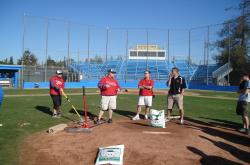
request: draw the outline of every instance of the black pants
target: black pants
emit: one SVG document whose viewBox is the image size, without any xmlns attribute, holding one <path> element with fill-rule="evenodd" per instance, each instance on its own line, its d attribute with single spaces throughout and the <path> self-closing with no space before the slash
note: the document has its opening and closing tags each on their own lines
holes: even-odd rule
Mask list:
<svg viewBox="0 0 250 165">
<path fill-rule="evenodd" d="M 53 103 L 53 108 L 57 110 L 59 110 L 59 109 L 61 105 L 62 96 L 60 95 L 50 95 L 52 99 Z"/>
</svg>

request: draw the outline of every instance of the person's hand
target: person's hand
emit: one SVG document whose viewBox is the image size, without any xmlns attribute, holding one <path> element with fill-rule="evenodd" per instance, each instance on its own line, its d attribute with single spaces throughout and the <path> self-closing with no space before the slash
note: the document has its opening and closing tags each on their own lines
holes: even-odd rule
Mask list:
<svg viewBox="0 0 250 165">
<path fill-rule="evenodd" d="M 139 86 L 139 89 L 144 89 L 144 86 L 142 85 L 143 86 Z"/>
<path fill-rule="evenodd" d="M 171 74 L 169 74 L 169 80 L 174 76 Z"/>
<path fill-rule="evenodd" d="M 61 88 L 59 88 L 60 94 L 64 94 L 64 90 Z"/>
<path fill-rule="evenodd" d="M 111 86 L 109 84 L 105 84 L 105 87 L 108 88 Z"/>
</svg>

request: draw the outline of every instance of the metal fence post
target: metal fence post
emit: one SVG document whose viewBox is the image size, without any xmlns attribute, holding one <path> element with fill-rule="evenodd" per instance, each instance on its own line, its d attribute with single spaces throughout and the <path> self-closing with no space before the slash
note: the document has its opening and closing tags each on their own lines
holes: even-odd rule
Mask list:
<svg viewBox="0 0 250 165">
<path fill-rule="evenodd" d="M 228 71 L 230 68 L 230 64 L 231 62 L 230 63 L 231 59 L 231 44 L 230 29 L 230 23 L 228 23 Z M 228 75 L 228 80 L 227 78 L 228 84 L 229 87 L 230 85 L 230 72 Z"/>
<path fill-rule="evenodd" d="M 67 32 L 68 30 L 67 35 L 67 56 L 68 54 L 67 65 L 68 70 L 67 75 L 67 81 L 69 81 L 69 72 L 70 58 L 70 22 L 68 22 L 68 28 Z"/>
<path fill-rule="evenodd" d="M 210 26 L 208 26 L 207 29 L 207 73 L 206 77 L 207 75 L 206 80 L 206 84 L 209 85 L 209 56 L 210 42 L 210 37 L 209 39 L 210 35 Z"/>
<path fill-rule="evenodd" d="M 21 74 L 21 80 L 20 78 L 21 83 L 20 81 L 21 88 L 24 88 L 24 59 L 25 45 L 25 40 L 26 26 L 25 19 L 26 15 L 24 12 L 23 19 L 23 29 L 22 44 L 22 48 L 21 63 L 22 67 Z"/>
<path fill-rule="evenodd" d="M 148 28 L 146 31 L 146 39 L 147 45 L 147 49 L 146 62 L 146 70 L 148 70 L 148 55 L 149 57 L 148 53 L 149 55 L 148 48 L 149 44 L 148 46 L 149 42 L 148 44 Z"/>
<path fill-rule="evenodd" d="M 48 53 L 48 34 L 49 20 L 47 20 L 46 27 L 46 39 L 45 54 L 45 69 L 44 80 L 46 83 L 47 79 L 47 71 L 48 63 L 47 65 Z"/>
<path fill-rule="evenodd" d="M 189 43 L 188 48 L 189 46 L 188 51 L 188 69 L 190 67 L 191 61 L 191 29 L 189 29 L 188 34 L 189 32 L 188 39 L 189 37 L 188 41 L 188 45 Z"/>
<path fill-rule="evenodd" d="M 125 53 L 126 57 L 126 64 L 125 77 L 125 84 L 127 81 L 127 76 L 128 62 L 128 55 L 129 57 L 128 48 L 128 30 L 126 30 L 126 55 Z"/>
<path fill-rule="evenodd" d="M 108 49 L 109 35 L 109 27 L 107 27 L 106 32 L 106 54 L 105 61 L 109 60 L 108 59 Z"/>
<path fill-rule="evenodd" d="M 168 58 L 167 56 L 168 62 L 168 70 L 170 66 L 170 43 L 169 45 L 170 41 L 170 31 L 168 28 L 167 42 L 167 48 Z"/>
</svg>

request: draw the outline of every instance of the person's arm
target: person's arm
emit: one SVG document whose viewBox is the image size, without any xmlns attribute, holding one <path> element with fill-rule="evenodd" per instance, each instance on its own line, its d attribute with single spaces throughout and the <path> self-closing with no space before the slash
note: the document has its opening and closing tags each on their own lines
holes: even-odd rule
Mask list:
<svg viewBox="0 0 250 165">
<path fill-rule="evenodd" d="M 140 80 L 140 82 L 138 84 L 138 88 L 140 89 L 144 89 L 144 87 L 142 83 L 142 80 Z"/>
<path fill-rule="evenodd" d="M 181 87 L 182 88 L 181 93 L 183 95 L 185 91 L 185 90 L 187 87 L 186 83 L 185 78 L 182 78 L 182 82 Z"/>
<path fill-rule="evenodd" d="M 248 94 L 248 81 L 245 81 L 244 84 L 244 89 L 242 91 L 243 94 Z"/>
<path fill-rule="evenodd" d="M 154 87 L 150 86 L 143 86 L 144 89 L 146 89 L 150 90 Z"/>
<path fill-rule="evenodd" d="M 108 88 L 107 84 L 105 84 L 105 78 L 102 78 L 98 83 L 98 88 L 102 90 L 104 90 Z"/>
<path fill-rule="evenodd" d="M 56 88 L 55 87 L 53 79 L 50 79 L 50 85 L 52 88 Z"/>
<path fill-rule="evenodd" d="M 60 90 L 60 85 L 59 87 L 56 83 L 56 80 L 54 79 L 52 79 L 51 82 L 52 89 L 53 88 L 57 90 Z"/>
<path fill-rule="evenodd" d="M 144 88 L 149 90 L 153 89 L 154 83 L 154 81 L 152 80 L 150 85 L 148 86 L 143 86 Z"/>
<path fill-rule="evenodd" d="M 65 84 L 64 80 L 62 80 L 62 85 L 60 89 L 61 92 L 64 92 Z"/>
<path fill-rule="evenodd" d="M 172 76 L 170 73 L 167 83 L 167 87 L 168 85 L 170 88 L 171 84 Z"/>
<path fill-rule="evenodd" d="M 119 93 L 121 90 L 121 88 L 118 82 L 116 80 L 116 84 L 117 90 Z"/>
<path fill-rule="evenodd" d="M 241 94 L 242 92 L 242 84 L 244 80 L 241 80 L 239 83 L 239 84 L 238 88 L 237 93 Z"/>
</svg>

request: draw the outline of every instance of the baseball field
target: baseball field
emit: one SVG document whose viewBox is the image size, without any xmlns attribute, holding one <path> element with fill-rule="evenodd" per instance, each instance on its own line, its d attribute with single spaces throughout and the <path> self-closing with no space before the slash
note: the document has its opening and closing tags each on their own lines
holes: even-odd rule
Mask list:
<svg viewBox="0 0 250 165">
<path fill-rule="evenodd" d="M 20 90 L 8 89 L 4 89 L 5 96 L 0 115 L 0 151 L 0 164 L 7 165 L 17 164 L 56 165 L 61 164 L 90 165 L 94 164 L 98 151 L 98 147 L 102 147 L 121 144 L 125 144 L 124 165 L 141 165 L 192 164 L 250 164 L 250 137 L 236 131 L 241 125 L 241 120 L 239 116 L 236 116 L 235 109 L 237 94 L 228 92 L 202 91 L 186 91 L 184 100 L 185 114 L 185 125 L 180 125 L 177 119 L 166 123 L 166 128 L 154 128 L 150 126 L 148 120 L 134 121 L 130 119 L 135 113 L 138 96 L 134 90 L 128 90 L 128 93 L 122 93 L 118 95 L 118 108 L 114 113 L 114 122 L 111 124 L 103 124 L 93 128 L 92 133 L 68 133 L 63 131 L 53 134 L 45 133 L 49 127 L 62 123 L 71 123 L 78 120 L 77 116 L 71 109 L 71 107 L 64 98 L 62 105 L 62 117 L 58 119 L 51 118 L 51 111 L 52 103 L 47 89 Z M 98 115 L 100 98 L 97 89 L 87 89 L 87 112 L 93 116 Z M 82 89 L 67 89 L 65 91 L 78 111 L 82 112 L 83 106 Z M 159 110 L 166 109 L 166 91 L 160 90 L 156 92 L 156 97 L 153 101 L 153 108 Z M 179 114 L 175 109 L 174 113 Z"/>
</svg>

